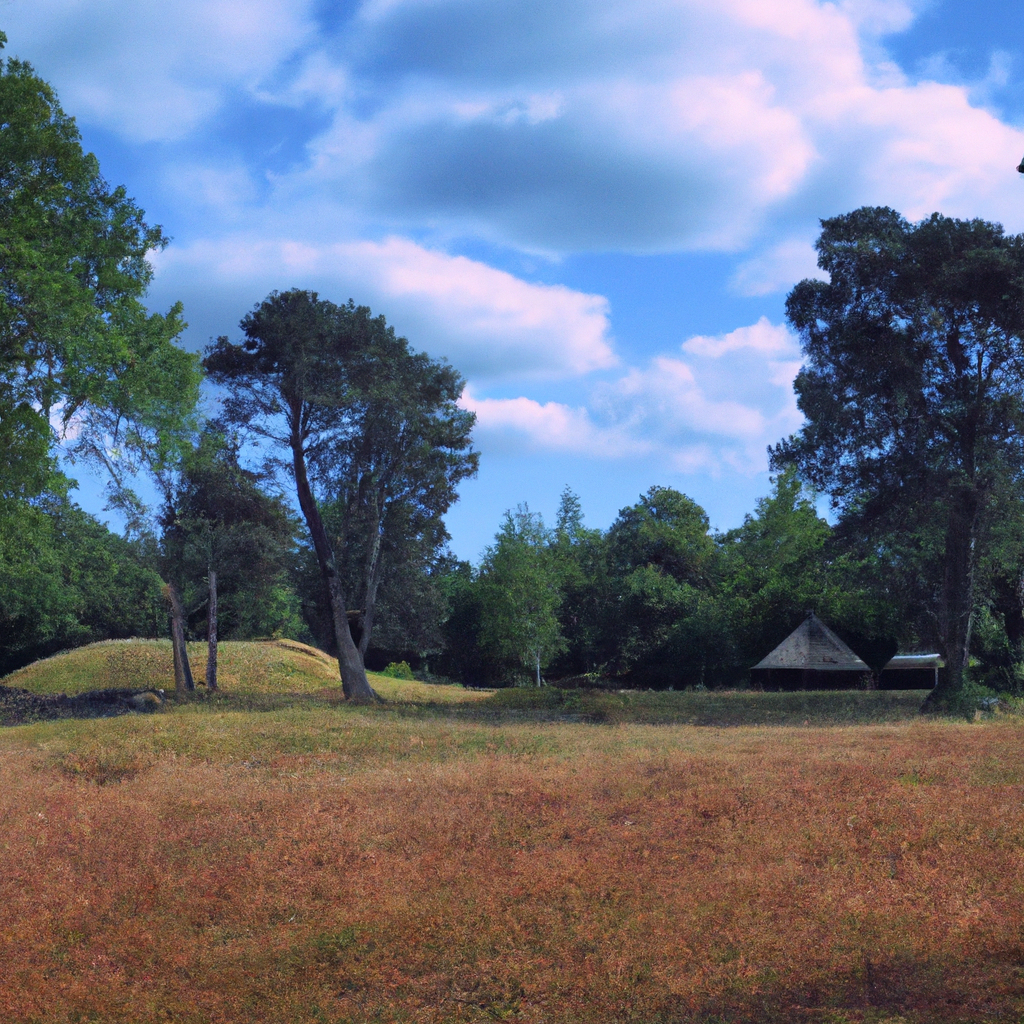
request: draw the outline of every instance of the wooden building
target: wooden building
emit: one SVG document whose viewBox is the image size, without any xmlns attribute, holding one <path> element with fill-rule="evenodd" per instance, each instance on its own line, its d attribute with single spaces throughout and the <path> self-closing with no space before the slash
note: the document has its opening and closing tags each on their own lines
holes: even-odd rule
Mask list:
<svg viewBox="0 0 1024 1024">
<path fill-rule="evenodd" d="M 878 685 L 880 689 L 893 690 L 918 689 L 931 689 L 938 685 L 941 673 L 944 673 L 945 666 L 940 654 L 909 654 L 895 656 L 885 665 L 880 674 Z"/>
<path fill-rule="evenodd" d="M 751 684 L 767 690 L 794 690 L 850 689 L 867 686 L 871 676 L 870 668 L 828 627 L 813 612 L 809 612 L 803 622 L 780 644 L 751 670 Z"/>
</svg>

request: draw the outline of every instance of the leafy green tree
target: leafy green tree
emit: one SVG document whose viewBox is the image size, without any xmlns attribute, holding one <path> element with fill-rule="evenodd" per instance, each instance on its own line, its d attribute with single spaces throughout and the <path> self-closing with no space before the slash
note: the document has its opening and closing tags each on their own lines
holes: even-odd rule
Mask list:
<svg viewBox="0 0 1024 1024">
<path fill-rule="evenodd" d="M 8 502 L 0 510 L 0 675 L 61 650 L 103 639 L 155 636 L 165 621 L 158 573 L 147 567 L 136 546 L 113 533 L 63 496 L 48 494 L 30 501 Z"/>
<path fill-rule="evenodd" d="M 771 650 L 799 623 L 809 608 L 831 622 L 833 610 L 827 546 L 832 531 L 819 516 L 792 467 L 775 477 L 772 494 L 757 501 L 755 513 L 745 516 L 742 526 L 726 533 L 720 540 L 723 553 L 723 579 L 722 600 L 727 604 L 737 656 L 737 667 L 748 668 Z"/>
<path fill-rule="evenodd" d="M 206 683 L 216 689 L 217 638 L 242 639 L 279 633 L 294 635 L 301 630 L 297 601 L 289 580 L 297 559 L 295 538 L 298 526 L 282 499 L 263 490 L 257 475 L 240 468 L 237 451 L 216 430 L 205 430 L 195 451 L 186 458 L 171 497 L 163 512 L 162 560 L 165 576 L 176 583 L 187 611 L 193 614 L 206 606 L 206 632 L 209 648 Z"/>
<path fill-rule="evenodd" d="M 469 448 L 474 415 L 457 407 L 465 382 L 450 365 L 409 351 L 403 339 L 392 338 L 385 371 L 373 375 L 365 392 L 358 433 L 335 451 L 331 472 L 331 498 L 340 514 L 335 550 L 341 552 L 350 598 L 358 611 L 355 620 L 360 654 L 365 658 L 377 620 L 378 599 L 383 591 L 392 610 L 414 613 L 407 622 L 427 625 L 420 613 L 432 604 L 436 616 L 441 606 L 428 583 L 432 566 L 450 539 L 442 518 L 457 499 L 457 485 L 477 472 L 478 454 Z M 400 638 L 402 631 L 393 617 L 387 624 L 389 644 Z M 422 632 L 416 647 L 428 642 Z"/>
<path fill-rule="evenodd" d="M 172 343 L 184 326 L 178 304 L 165 315 L 148 313 L 141 301 L 152 275 L 146 254 L 167 244 L 161 228 L 147 226 L 142 212 L 121 188 L 111 188 L 102 177 L 95 157 L 83 151 L 75 121 L 62 110 L 51 87 L 25 62 L 12 58 L 0 63 L 0 306 L 0 495 L 27 497 L 42 492 L 55 478 L 53 422 L 59 423 L 72 455 L 99 461 L 113 471 L 113 491 L 130 504 L 122 464 L 130 467 L 133 457 L 157 444 L 167 454 L 178 442 L 178 427 L 196 406 L 200 376 L 198 360 Z"/>
<path fill-rule="evenodd" d="M 492 680 L 481 640 L 482 606 L 481 592 L 476 571 L 469 561 L 452 559 L 438 574 L 437 587 L 445 602 L 440 627 L 441 641 L 440 650 L 433 663 L 437 673 L 470 685 L 482 685 Z"/>
<path fill-rule="evenodd" d="M 602 668 L 610 661 L 614 650 L 607 628 L 608 608 L 612 600 L 611 577 L 608 570 L 608 548 L 601 530 L 585 528 L 580 498 L 567 486 L 562 494 L 550 546 L 561 595 L 559 614 L 560 629 L 565 640 L 565 649 L 553 662 L 552 669 L 560 674 L 573 675 L 589 673 Z"/>
<path fill-rule="evenodd" d="M 473 417 L 455 406 L 464 382 L 452 368 L 411 351 L 381 316 L 373 317 L 367 307 L 337 306 L 309 291 L 274 292 L 241 321 L 246 340 L 236 345 L 221 337 L 208 351 L 205 364 L 213 380 L 228 390 L 224 405 L 226 421 L 255 433 L 287 456 L 276 464 L 291 475 L 328 596 L 343 688 L 348 699 L 373 699 L 362 657 L 349 628 L 349 610 L 362 617 L 367 638 L 384 563 L 380 555 L 395 526 L 414 514 L 433 516 L 455 498 L 454 484 L 475 469 L 476 456 L 468 450 Z M 363 609 L 349 609 L 345 575 L 349 531 L 365 531 Z M 334 501 L 344 509 L 344 523 L 332 536 L 321 509 Z M 430 488 L 444 490 L 436 503 Z"/>
<path fill-rule="evenodd" d="M 706 513 L 688 497 L 669 487 L 651 487 L 636 505 L 621 510 L 608 535 L 609 555 L 615 598 L 610 629 L 616 637 L 618 668 L 635 682 L 656 686 L 704 684 L 723 656 L 724 623 L 716 598 L 719 570 L 719 554 L 710 532 Z"/>
<path fill-rule="evenodd" d="M 922 588 L 922 626 L 940 647 L 947 664 L 947 681 L 929 697 L 932 704 L 955 704 L 964 682 L 977 597 L 976 575 L 1000 492 L 1024 470 L 1024 237 L 1007 237 L 1000 226 L 978 220 L 962 221 L 935 215 L 914 226 L 889 208 L 865 208 L 825 221 L 817 245 L 820 267 L 829 274 L 830 281 L 805 280 L 795 287 L 787 299 L 787 316 L 801 336 L 806 362 L 795 383 L 799 405 L 808 420 L 803 429 L 771 451 L 776 469 L 793 463 L 812 486 L 829 493 L 842 521 L 883 547 L 897 547 L 905 561 L 920 543 L 918 568 L 928 585 Z"/>
<path fill-rule="evenodd" d="M 549 544 L 550 536 L 540 516 L 530 512 L 525 504 L 512 511 L 507 512 L 493 544 L 486 552 L 480 572 L 481 602 L 481 642 L 499 655 L 517 662 L 533 674 L 537 686 L 542 686 L 542 671 L 564 647 L 558 616 L 560 599 L 558 571 Z"/>
<path fill-rule="evenodd" d="M 757 502 L 755 513 L 746 516 L 742 525 L 719 538 L 723 554 L 721 599 L 729 619 L 736 660 L 728 679 L 737 679 L 785 638 L 810 609 L 828 622 L 877 673 L 897 649 L 898 611 L 904 607 L 892 591 L 890 573 L 867 553 L 859 554 L 818 515 L 813 502 L 792 466 L 774 478 L 772 492 Z"/>
</svg>

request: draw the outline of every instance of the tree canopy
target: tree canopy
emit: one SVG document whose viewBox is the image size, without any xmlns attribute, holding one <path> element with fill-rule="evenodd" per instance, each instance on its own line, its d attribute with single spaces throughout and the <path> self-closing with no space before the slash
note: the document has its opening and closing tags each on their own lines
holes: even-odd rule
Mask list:
<svg viewBox="0 0 1024 1024">
<path fill-rule="evenodd" d="M 787 297 L 787 314 L 802 340 L 806 362 L 795 383 L 799 407 L 808 419 L 801 431 L 772 450 L 774 466 L 795 465 L 805 480 L 830 495 L 847 531 L 869 537 L 878 553 L 921 574 L 922 630 L 940 645 L 948 666 L 948 684 L 935 700 L 954 700 L 967 666 L 976 594 L 976 573 L 991 525 L 1007 506 L 1024 466 L 1024 240 L 982 220 L 962 221 L 935 215 L 915 225 L 887 208 L 865 208 L 825 221 L 816 248 L 828 281 L 804 280 Z"/>
<path fill-rule="evenodd" d="M 477 455 L 469 448 L 474 416 L 456 406 L 464 383 L 455 369 L 411 350 L 383 318 L 352 302 L 339 306 L 307 291 L 294 290 L 270 295 L 240 322 L 245 338 L 237 345 L 222 336 L 208 351 L 205 364 L 213 380 L 225 388 L 224 420 L 263 438 L 275 452 L 270 461 L 291 475 L 328 595 L 344 691 L 350 698 L 372 698 L 362 658 L 349 628 L 349 612 L 359 620 L 366 635 L 372 627 L 373 610 L 389 547 L 398 545 L 398 531 L 415 534 L 437 519 L 456 498 L 456 482 L 475 472 Z M 345 567 L 352 532 L 362 537 L 361 609 L 349 607 Z M 332 534 L 321 509 L 332 502 L 339 505 L 342 520 Z"/>
<path fill-rule="evenodd" d="M 161 228 L 146 225 L 143 212 L 120 187 L 111 188 L 101 175 L 96 157 L 83 151 L 75 121 L 62 110 L 53 89 L 26 63 L 12 58 L 0 63 L 0 445 L 0 497 L 23 497 L 42 492 L 57 470 L 51 454 L 55 428 L 68 436 L 72 453 L 104 463 L 125 496 L 122 466 L 143 451 L 168 450 L 178 443 L 177 428 L 196 406 L 200 376 L 197 358 L 171 343 L 184 327 L 179 304 L 164 314 L 150 314 L 141 302 L 152 275 L 146 256 L 167 244 Z"/>
</svg>

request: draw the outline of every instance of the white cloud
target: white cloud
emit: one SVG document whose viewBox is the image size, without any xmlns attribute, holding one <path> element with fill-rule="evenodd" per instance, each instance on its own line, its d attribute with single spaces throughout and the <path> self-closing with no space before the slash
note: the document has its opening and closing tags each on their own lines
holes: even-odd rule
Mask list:
<svg viewBox="0 0 1024 1024">
<path fill-rule="evenodd" d="M 759 322 L 715 338 L 694 337 L 682 346 L 692 358 L 688 361 L 660 355 L 643 367 L 629 368 L 619 379 L 595 385 L 588 404 L 574 407 L 555 401 L 542 403 L 527 397 L 483 398 L 467 389 L 461 403 L 478 415 L 478 439 L 485 452 L 514 451 L 558 452 L 593 459 L 651 458 L 676 471 L 721 473 L 725 468 L 751 475 L 767 469 L 766 447 L 797 429 L 803 419 L 793 398 L 792 381 L 800 366 L 798 346 L 789 331 L 762 318 Z M 737 378 L 753 382 L 744 389 L 734 386 Z M 733 361 L 725 373 L 717 373 L 720 362 Z"/>
<path fill-rule="evenodd" d="M 576 408 L 557 402 L 542 403 L 526 397 L 506 398 L 476 398 L 467 387 L 460 402 L 460 406 L 477 414 L 477 438 L 490 452 L 501 449 L 522 452 L 524 441 L 532 451 L 569 453 L 600 459 L 646 454 L 651 451 L 651 444 L 620 430 L 603 428 L 595 424 L 586 408 Z"/>
<path fill-rule="evenodd" d="M 362 6 L 345 70 L 359 95 L 376 94 L 371 110 L 343 104 L 332 129 L 313 144 L 314 164 L 301 186 L 324 196 L 347 197 L 365 213 L 396 226 L 427 223 L 440 232 L 475 234 L 533 251 L 739 249 L 749 245 L 778 216 L 808 236 L 816 218 L 865 204 L 892 205 L 917 218 L 938 209 L 956 216 L 986 216 L 1024 227 L 1014 167 L 1024 144 L 1024 134 L 971 103 L 969 87 L 910 82 L 896 66 L 875 57 L 874 38 L 907 27 L 915 11 L 910 3 L 852 0 L 838 6 L 813 0 L 604 0 L 520 1 L 388 0 Z M 764 294 L 787 286 L 786 275 L 810 269 L 799 241 L 784 238 L 738 273 L 736 287 L 746 294 Z"/>
<path fill-rule="evenodd" d="M 384 230 L 447 239 L 471 235 L 537 252 L 761 249 L 736 278 L 744 295 L 784 289 L 784 265 L 802 263 L 791 238 L 810 235 L 816 219 L 867 203 L 892 205 L 914 218 L 938 210 L 957 216 L 985 216 L 1024 228 L 1024 207 L 1013 168 L 1024 149 L 1024 134 L 972 103 L 974 87 L 910 81 L 877 50 L 877 38 L 908 26 L 920 4 L 887 0 L 557 0 L 368 0 L 325 30 L 312 0 L 180 0 L 128 6 L 115 0 L 14 0 L 5 9 L 11 52 L 26 55 L 58 86 L 68 110 L 134 140 L 182 140 L 240 95 L 257 104 L 333 111 L 333 125 L 310 142 L 309 165 L 274 177 L 276 208 L 308 219 L 312 210 L 353 225 L 346 237 Z M 253 144 L 253 180 L 264 177 L 266 153 Z M 315 129 L 312 121 L 288 144 L 299 147 Z M 237 203 L 227 194 L 224 215 L 232 219 Z M 261 126 L 240 127 L 257 142 Z"/>
<path fill-rule="evenodd" d="M 788 290 L 801 280 L 807 278 L 828 279 L 826 275 L 817 267 L 817 254 L 811 242 L 805 239 L 787 239 L 770 247 L 765 251 L 741 263 L 732 277 L 732 286 L 739 294 L 750 297 L 761 296 Z"/>
<path fill-rule="evenodd" d="M 243 7 L 234 0 L 169 0 L 159 3 L 125 3 L 120 0 L 13 0 L 4 6 L 4 29 L 9 37 L 8 53 L 30 60 L 58 89 L 63 106 L 84 121 L 101 125 L 135 142 L 180 138 L 218 110 L 232 90 L 255 92 L 261 81 L 314 35 L 311 0 L 247 0 Z"/>
<path fill-rule="evenodd" d="M 334 301 L 345 301 L 350 297 L 387 312 L 388 319 L 418 348 L 446 358 L 473 380 L 571 377 L 614 366 L 618 361 L 611 345 L 607 299 L 558 285 L 531 283 L 480 262 L 423 247 L 403 238 L 390 238 L 382 242 L 354 241 L 317 245 L 289 240 L 270 240 L 246 237 L 170 248 L 155 259 L 159 296 L 182 295 L 191 318 L 209 308 L 208 294 L 246 295 L 228 322 L 210 326 L 207 334 L 231 333 L 242 313 L 272 288 L 312 287 Z"/>
<path fill-rule="evenodd" d="M 693 336 L 681 345 L 686 353 L 716 359 L 728 353 L 746 349 L 769 355 L 791 354 L 799 350 L 798 343 L 790 331 L 783 325 L 774 325 L 763 315 L 756 324 L 738 328 L 726 334 L 715 336 Z"/>
</svg>

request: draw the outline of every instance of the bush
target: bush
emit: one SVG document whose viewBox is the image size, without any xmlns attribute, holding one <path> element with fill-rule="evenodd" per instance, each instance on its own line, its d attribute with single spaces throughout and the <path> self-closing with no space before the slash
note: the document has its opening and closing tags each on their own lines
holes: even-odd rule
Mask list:
<svg viewBox="0 0 1024 1024">
<path fill-rule="evenodd" d="M 392 662 L 384 669 L 379 674 L 387 677 L 408 680 L 413 680 L 416 678 L 414 672 L 407 662 L 403 660 L 400 662 Z"/>
</svg>

